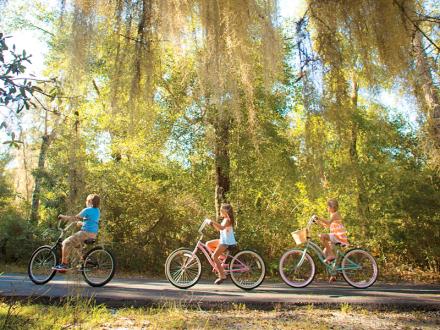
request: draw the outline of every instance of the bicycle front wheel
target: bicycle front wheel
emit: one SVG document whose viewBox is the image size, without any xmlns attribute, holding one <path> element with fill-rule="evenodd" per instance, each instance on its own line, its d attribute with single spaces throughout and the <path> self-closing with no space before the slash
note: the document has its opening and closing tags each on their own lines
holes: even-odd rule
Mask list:
<svg viewBox="0 0 440 330">
<path fill-rule="evenodd" d="M 356 288 L 363 289 L 367 288 L 374 284 L 377 278 L 378 274 L 378 269 L 377 264 L 373 256 L 366 251 L 359 249 L 352 249 L 346 253 L 341 262 L 342 274 L 346 282 L 352 286 Z"/>
<path fill-rule="evenodd" d="M 201 261 L 197 255 L 192 255 L 193 251 L 185 248 L 182 248 L 177 250 L 173 251 L 167 259 L 165 265 L 165 274 L 169 282 L 174 286 L 181 289 L 187 289 L 191 287 L 196 284 L 199 280 L 201 276 L 202 268 Z"/>
<path fill-rule="evenodd" d="M 246 290 L 250 290 L 255 288 L 259 286 L 263 281 L 265 277 L 266 271 L 266 267 L 264 262 L 261 256 L 257 253 L 253 251 L 249 250 L 244 250 L 237 253 L 232 259 L 230 263 L 229 270 L 231 279 L 235 285 L 242 289 Z"/>
<path fill-rule="evenodd" d="M 293 249 L 284 253 L 280 260 L 279 265 L 279 272 L 282 279 L 286 284 L 292 287 L 297 288 L 301 288 L 305 287 L 310 284 L 313 280 L 316 272 L 316 268 L 313 260 L 311 256 L 306 252 L 302 250 L 298 249 Z"/>
<path fill-rule="evenodd" d="M 42 246 L 33 252 L 28 265 L 28 275 L 32 282 L 38 285 L 44 284 L 50 281 L 54 276 L 56 272 L 53 268 L 57 263 L 57 257 L 52 247 L 48 246 Z"/>
<path fill-rule="evenodd" d="M 113 278 L 115 271 L 115 260 L 111 252 L 107 250 L 102 247 L 95 247 L 86 253 L 82 267 L 82 274 L 85 280 L 90 286 L 94 287 L 98 287 L 103 286 L 109 282 Z"/>
</svg>

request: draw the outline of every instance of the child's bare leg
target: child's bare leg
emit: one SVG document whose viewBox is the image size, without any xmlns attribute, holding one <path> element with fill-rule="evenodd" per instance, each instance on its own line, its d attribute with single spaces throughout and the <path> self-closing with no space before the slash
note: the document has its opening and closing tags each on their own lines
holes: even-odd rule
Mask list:
<svg viewBox="0 0 440 330">
<path fill-rule="evenodd" d="M 61 255 L 61 263 L 66 264 L 68 264 L 68 260 L 70 255 L 70 252 L 73 247 L 72 241 L 71 237 L 70 237 L 65 240 L 64 240 L 62 244 Z"/>
<path fill-rule="evenodd" d="M 332 243 L 329 238 L 329 240 L 327 242 L 326 250 L 328 251 L 327 254 L 327 260 L 330 260 L 335 259 L 335 255 L 333 249 Z"/>
<path fill-rule="evenodd" d="M 323 249 L 326 259 L 326 260 L 330 260 L 335 258 L 332 246 L 329 235 L 327 234 L 321 234 L 320 237 L 322 243 L 324 247 L 324 251 Z"/>
<path fill-rule="evenodd" d="M 62 254 L 61 263 L 66 264 L 67 264 L 68 260 L 68 254 L 66 249 L 64 245 L 62 247 Z"/>
<path fill-rule="evenodd" d="M 219 278 L 221 279 L 225 279 L 226 277 L 224 272 L 224 268 L 222 267 L 221 262 L 219 259 L 219 256 L 223 254 L 226 251 L 227 247 L 228 246 L 222 245 L 218 245 L 215 251 L 213 256 L 213 260 L 216 266 L 217 270 L 219 274 Z"/>
<path fill-rule="evenodd" d="M 216 240 L 211 240 L 206 242 L 206 246 L 207 246 L 211 253 L 216 249 L 219 243 L 219 239 L 214 239 Z"/>
<path fill-rule="evenodd" d="M 319 236 L 321 243 L 323 247 L 324 257 L 327 257 L 328 255 L 328 251 L 326 243 L 326 236 L 329 236 L 326 234 L 320 234 Z"/>
</svg>

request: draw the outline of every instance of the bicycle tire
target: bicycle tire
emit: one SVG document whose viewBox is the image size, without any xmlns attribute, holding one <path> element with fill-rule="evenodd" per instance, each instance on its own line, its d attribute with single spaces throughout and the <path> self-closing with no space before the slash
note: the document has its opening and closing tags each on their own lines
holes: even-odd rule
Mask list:
<svg viewBox="0 0 440 330">
<path fill-rule="evenodd" d="M 179 266 L 179 265 L 172 265 L 173 262 L 179 263 L 178 260 L 174 260 L 177 258 L 182 258 L 182 262 L 184 262 L 179 264 L 182 266 L 186 263 L 188 258 L 192 255 L 193 250 L 186 248 L 180 248 L 175 250 L 170 254 L 166 260 L 165 265 L 165 274 L 168 281 L 174 286 L 180 289 L 187 289 L 197 284 L 200 279 L 202 272 L 202 265 L 200 259 L 197 255 L 194 255 L 194 259 L 196 262 L 197 269 L 195 274 L 193 270 L 189 272 L 189 276 L 194 275 L 193 279 L 189 281 L 180 281 L 183 274 L 184 274 Z M 176 273 L 180 271 L 180 274 Z M 179 278 L 175 278 L 176 275 Z M 174 270 L 173 272 L 172 266 Z"/>
<path fill-rule="evenodd" d="M 342 270 L 341 270 L 344 280 L 350 285 L 355 288 L 361 289 L 365 289 L 371 286 L 376 282 L 379 272 L 378 268 L 377 263 L 372 255 L 368 252 L 362 249 L 355 248 L 346 252 L 341 262 L 341 266 Z M 343 269 L 351 263 L 355 263 L 348 258 L 353 258 L 353 256 L 357 254 L 366 257 L 372 267 L 372 272 L 371 276 L 369 276 L 368 280 L 363 280 L 355 282 L 351 277 L 350 272 L 356 269 Z"/>
<path fill-rule="evenodd" d="M 290 256 L 295 256 L 299 263 L 300 259 L 297 258 L 301 258 L 304 251 L 300 249 L 292 249 L 285 252 L 280 259 L 279 266 L 279 273 L 282 279 L 288 286 L 296 288 L 303 288 L 309 285 L 313 281 L 316 274 L 316 267 L 313 258 L 306 251 L 305 256 L 303 263 L 300 267 L 303 268 L 305 260 L 310 264 L 310 273 L 305 280 L 301 282 L 289 280 L 289 276 L 291 276 L 291 272 L 286 271 L 289 269 L 288 264 Z"/>
<path fill-rule="evenodd" d="M 229 265 L 229 270 L 234 269 L 234 263 L 238 261 L 238 262 L 242 263 L 245 255 L 253 256 L 256 259 L 254 260 L 256 267 L 260 269 L 259 273 L 262 273 L 257 275 L 257 279 L 253 283 L 248 280 L 241 278 L 242 274 L 249 274 L 248 272 L 244 273 L 236 272 L 230 272 L 230 277 L 233 283 L 238 287 L 244 290 L 251 290 L 256 288 L 261 285 L 264 280 L 266 273 L 266 266 L 264 261 L 262 257 L 256 252 L 252 250 L 242 250 L 235 254 L 232 258 Z"/>
<path fill-rule="evenodd" d="M 101 287 L 111 281 L 114 276 L 116 269 L 116 264 L 115 259 L 112 253 L 108 250 L 101 246 L 97 246 L 88 251 L 85 255 L 81 270 L 83 276 L 86 283 L 93 287 Z M 98 261 L 92 260 L 92 256 L 98 253 L 98 251 L 103 251 L 111 262 L 111 269 L 108 275 L 102 280 L 97 281 L 93 280 L 91 276 L 89 276 L 91 273 L 92 267 L 97 267 L 97 263 L 102 262 Z M 89 272 L 89 266 L 91 270 Z"/>
<path fill-rule="evenodd" d="M 58 264 L 59 259 L 52 246 L 44 245 L 46 246 L 41 246 L 35 250 L 32 254 L 28 264 L 28 275 L 31 281 L 36 284 L 40 285 L 48 283 L 55 275 L 56 271 L 51 268 L 54 267 Z M 47 250 L 48 254 L 51 258 L 53 262 L 50 262 L 47 267 L 48 269 L 48 276 L 43 279 L 39 280 L 34 273 L 33 266 L 35 261 L 37 257 L 43 250 Z"/>
</svg>

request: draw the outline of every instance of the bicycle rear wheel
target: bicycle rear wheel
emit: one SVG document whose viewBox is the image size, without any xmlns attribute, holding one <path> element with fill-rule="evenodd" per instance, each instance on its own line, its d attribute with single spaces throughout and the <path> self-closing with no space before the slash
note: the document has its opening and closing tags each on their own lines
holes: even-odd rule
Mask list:
<svg viewBox="0 0 440 330">
<path fill-rule="evenodd" d="M 231 279 L 235 285 L 242 289 L 246 290 L 250 290 L 255 288 L 259 286 L 263 281 L 265 277 L 266 271 L 266 267 L 264 261 L 261 256 L 257 253 L 253 251 L 249 250 L 244 250 L 237 253 L 232 259 L 229 266 L 230 275 Z"/>
<path fill-rule="evenodd" d="M 346 282 L 352 286 L 356 288 L 363 289 L 367 288 L 374 284 L 377 278 L 378 274 L 378 269 L 377 264 L 373 256 L 366 251 L 359 249 L 352 249 L 346 253 L 341 262 L 342 274 Z"/>
<path fill-rule="evenodd" d="M 111 252 L 107 250 L 102 247 L 95 247 L 86 253 L 82 269 L 82 274 L 85 280 L 90 286 L 97 287 L 103 286 L 109 282 L 113 278 L 115 271 L 115 260 Z"/>
<path fill-rule="evenodd" d="M 28 275 L 32 282 L 38 285 L 44 284 L 50 281 L 56 273 L 56 271 L 52 269 L 57 265 L 57 257 L 55 252 L 51 246 L 41 246 L 33 252 L 28 265 Z"/>
<path fill-rule="evenodd" d="M 170 254 L 166 261 L 165 266 L 165 274 L 169 282 L 174 286 L 181 289 L 187 289 L 191 287 L 197 283 L 201 277 L 202 269 L 201 261 L 197 255 L 192 255 L 193 251 L 185 248 L 181 248 L 174 251 Z"/>
<path fill-rule="evenodd" d="M 316 272 L 316 268 L 312 257 L 308 253 L 304 253 L 304 251 L 299 249 L 293 249 L 284 253 L 280 260 L 279 265 L 279 272 L 282 279 L 286 284 L 292 287 L 297 288 L 301 288 L 305 287 L 310 284 L 313 280 Z"/>
</svg>

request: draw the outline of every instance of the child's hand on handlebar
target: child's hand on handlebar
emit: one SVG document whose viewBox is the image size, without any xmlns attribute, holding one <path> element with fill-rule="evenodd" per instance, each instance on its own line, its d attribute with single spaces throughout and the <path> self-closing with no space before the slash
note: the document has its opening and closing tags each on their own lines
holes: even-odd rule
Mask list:
<svg viewBox="0 0 440 330">
<path fill-rule="evenodd" d="M 212 220 L 208 219 L 205 219 L 206 224 L 211 225 L 212 225 Z"/>
</svg>

